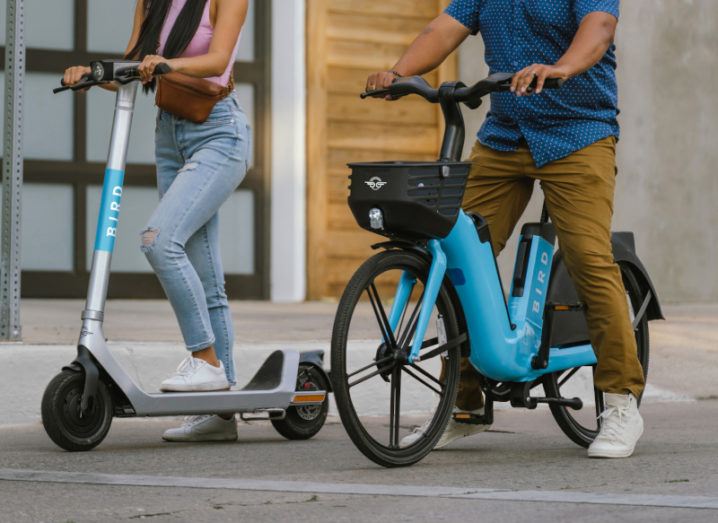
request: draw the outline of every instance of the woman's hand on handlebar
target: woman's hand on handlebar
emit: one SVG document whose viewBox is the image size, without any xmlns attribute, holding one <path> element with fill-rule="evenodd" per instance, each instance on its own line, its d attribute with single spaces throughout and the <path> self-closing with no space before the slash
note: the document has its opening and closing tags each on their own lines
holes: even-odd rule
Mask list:
<svg viewBox="0 0 718 523">
<path fill-rule="evenodd" d="M 515 73 L 513 77 L 510 90 L 518 96 L 530 95 L 532 93 L 538 94 L 542 92 L 546 80 L 550 78 L 564 80 L 568 79 L 570 75 L 564 67 L 557 65 L 533 64 Z M 535 88 L 531 89 L 530 87 L 535 80 Z"/>
<path fill-rule="evenodd" d="M 91 68 L 87 66 L 73 66 L 66 69 L 64 73 L 63 80 L 63 84 L 67 86 L 72 86 L 86 79 L 85 76 L 91 74 Z"/>
<path fill-rule="evenodd" d="M 147 55 L 138 67 L 142 83 L 145 84 L 150 83 L 153 79 L 156 67 L 160 64 L 166 64 L 171 69 L 173 69 L 171 60 L 158 55 Z"/>
</svg>

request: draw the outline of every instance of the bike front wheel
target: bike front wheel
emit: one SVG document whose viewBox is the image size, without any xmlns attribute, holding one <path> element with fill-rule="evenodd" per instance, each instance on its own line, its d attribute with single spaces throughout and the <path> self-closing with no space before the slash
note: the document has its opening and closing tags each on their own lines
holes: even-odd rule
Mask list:
<svg viewBox="0 0 718 523">
<path fill-rule="evenodd" d="M 357 448 L 372 461 L 386 467 L 406 466 L 416 463 L 429 453 L 443 433 L 455 403 L 459 377 L 460 351 L 459 337 L 460 331 L 448 284 L 444 281 L 435 304 L 423 304 L 423 292 L 430 266 L 430 262 L 417 253 L 399 250 L 381 252 L 367 260 L 352 277 L 340 301 L 334 323 L 331 351 L 331 374 L 337 407 L 344 427 Z M 409 364 L 406 358 L 415 337 L 418 316 L 422 306 L 432 306 L 429 328 L 423 338 L 419 362 Z M 396 300 L 397 283 L 402 279 L 413 282 L 407 298 Z M 397 301 L 394 317 L 399 319 L 392 329 L 390 319 L 392 301 Z"/>
</svg>

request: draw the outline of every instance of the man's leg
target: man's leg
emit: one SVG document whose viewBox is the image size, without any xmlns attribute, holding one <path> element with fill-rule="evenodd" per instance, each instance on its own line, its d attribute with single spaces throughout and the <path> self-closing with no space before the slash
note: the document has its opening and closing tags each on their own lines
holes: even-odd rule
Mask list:
<svg viewBox="0 0 718 523">
<path fill-rule="evenodd" d="M 532 160 L 527 148 L 523 147 L 515 152 L 502 152 L 493 150 L 477 142 L 471 154 L 472 166 L 462 207 L 467 211 L 479 214 L 485 218 L 489 225 L 493 247 L 496 255 L 503 249 L 514 228 L 524 211 L 531 197 L 534 181 L 526 177 L 525 173 Z M 460 410 L 471 411 L 483 408 L 480 376 L 470 363 L 468 358 L 462 358 L 459 388 L 456 405 Z"/>
<path fill-rule="evenodd" d="M 598 363 L 595 375 L 595 386 L 605 393 L 641 395 L 644 387 L 644 376 L 637 354 L 635 338 L 629 315 L 626 296 L 619 268 L 613 258 L 611 242 L 611 225 L 615 180 L 615 138 L 607 138 L 532 173 L 540 180 L 545 194 L 549 213 L 555 226 L 568 271 L 577 289 L 579 297 L 587 306 L 586 315 L 591 343 L 597 351 Z"/>
</svg>

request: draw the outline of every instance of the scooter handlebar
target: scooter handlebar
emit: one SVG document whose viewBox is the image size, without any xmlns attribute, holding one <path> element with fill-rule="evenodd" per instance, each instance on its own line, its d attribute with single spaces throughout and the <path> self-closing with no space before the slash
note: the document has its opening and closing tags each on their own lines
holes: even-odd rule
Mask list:
<svg viewBox="0 0 718 523">
<path fill-rule="evenodd" d="M 98 80 L 93 72 L 82 76 L 81 81 L 71 86 L 65 84 L 64 79 L 60 80 L 61 87 L 53 89 L 53 93 L 56 94 L 69 90 L 77 91 L 106 83 L 109 83 L 105 80 Z M 116 80 L 122 83 L 127 83 L 140 79 L 138 66 L 132 66 L 117 70 L 115 73 Z M 154 72 L 154 77 L 172 72 L 170 66 L 164 63 L 157 65 Z"/>
<path fill-rule="evenodd" d="M 119 69 L 115 73 L 115 77 L 120 81 L 133 81 L 140 78 L 139 65 Z M 166 74 L 172 71 L 169 65 L 165 63 L 160 63 L 155 68 L 153 75 L 158 76 Z"/>
</svg>

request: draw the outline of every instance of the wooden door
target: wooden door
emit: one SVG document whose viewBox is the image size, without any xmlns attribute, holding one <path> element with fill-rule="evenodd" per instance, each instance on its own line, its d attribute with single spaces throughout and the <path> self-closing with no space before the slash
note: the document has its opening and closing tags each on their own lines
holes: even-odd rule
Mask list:
<svg viewBox="0 0 718 523">
<path fill-rule="evenodd" d="M 308 118 L 308 298 L 315 299 L 339 296 L 354 271 L 372 252 L 370 245 L 382 240 L 379 236 L 362 230 L 357 226 L 347 205 L 349 169 L 345 165 L 353 161 L 409 160 L 433 160 L 437 157 L 443 131 L 440 110 L 417 97 L 409 97 L 397 102 L 359 99 L 367 77 L 371 72 L 390 69 L 417 35 L 448 3 L 444 0 L 307 0 Z M 453 56 L 438 70 L 425 76 L 432 85 L 456 78 L 456 60 Z"/>
</svg>

